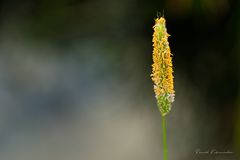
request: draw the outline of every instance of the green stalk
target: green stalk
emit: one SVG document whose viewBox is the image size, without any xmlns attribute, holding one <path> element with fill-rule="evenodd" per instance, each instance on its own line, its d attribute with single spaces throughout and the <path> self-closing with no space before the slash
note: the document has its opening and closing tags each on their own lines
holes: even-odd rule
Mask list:
<svg viewBox="0 0 240 160">
<path fill-rule="evenodd" d="M 163 159 L 166 160 L 167 160 L 167 138 L 166 127 L 165 116 L 162 116 L 162 131 L 163 145 Z"/>
</svg>

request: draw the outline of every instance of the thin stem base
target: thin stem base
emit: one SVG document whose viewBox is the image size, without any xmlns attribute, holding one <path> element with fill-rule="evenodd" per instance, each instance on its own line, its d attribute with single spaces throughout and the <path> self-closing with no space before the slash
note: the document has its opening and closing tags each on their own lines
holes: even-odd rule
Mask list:
<svg viewBox="0 0 240 160">
<path fill-rule="evenodd" d="M 167 160 L 167 138 L 166 127 L 166 123 L 165 116 L 162 116 L 162 131 L 163 145 L 163 159 L 166 160 Z"/>
</svg>

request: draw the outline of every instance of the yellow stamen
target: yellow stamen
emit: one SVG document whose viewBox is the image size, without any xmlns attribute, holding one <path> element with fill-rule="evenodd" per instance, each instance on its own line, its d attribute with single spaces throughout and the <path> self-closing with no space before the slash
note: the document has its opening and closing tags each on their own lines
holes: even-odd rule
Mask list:
<svg viewBox="0 0 240 160">
<path fill-rule="evenodd" d="M 153 36 L 153 57 L 152 72 L 151 77 L 154 83 L 154 90 L 158 103 L 159 108 L 163 116 L 167 114 L 170 111 L 171 107 L 171 103 L 173 102 L 174 96 L 175 91 L 174 90 L 173 74 L 172 61 L 172 56 L 169 45 L 168 38 L 170 36 L 167 32 L 166 25 L 166 21 L 162 16 L 161 18 L 157 18 L 155 21 L 155 25 L 153 27 L 154 31 Z"/>
</svg>

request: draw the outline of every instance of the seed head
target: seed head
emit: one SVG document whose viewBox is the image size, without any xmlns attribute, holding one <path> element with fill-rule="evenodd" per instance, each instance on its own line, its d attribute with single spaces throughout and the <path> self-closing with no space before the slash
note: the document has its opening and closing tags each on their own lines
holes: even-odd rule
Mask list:
<svg viewBox="0 0 240 160">
<path fill-rule="evenodd" d="M 166 25 L 166 21 L 162 16 L 161 18 L 157 18 L 155 21 L 155 25 L 153 27 L 154 31 L 153 36 L 153 57 L 152 72 L 151 77 L 154 83 L 154 90 L 157 101 L 158 107 L 163 117 L 164 116 L 171 110 L 171 105 L 174 100 L 175 93 L 174 89 L 172 61 L 172 56 L 169 45 L 168 38 L 170 36 L 167 32 Z"/>
</svg>

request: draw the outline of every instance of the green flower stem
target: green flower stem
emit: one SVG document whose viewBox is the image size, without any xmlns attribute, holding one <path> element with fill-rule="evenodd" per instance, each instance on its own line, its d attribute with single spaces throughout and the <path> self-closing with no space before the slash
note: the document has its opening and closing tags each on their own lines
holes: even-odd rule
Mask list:
<svg viewBox="0 0 240 160">
<path fill-rule="evenodd" d="M 165 116 L 162 116 L 162 131 L 163 145 L 163 159 L 166 160 L 167 160 L 167 138 L 166 127 Z"/>
</svg>

